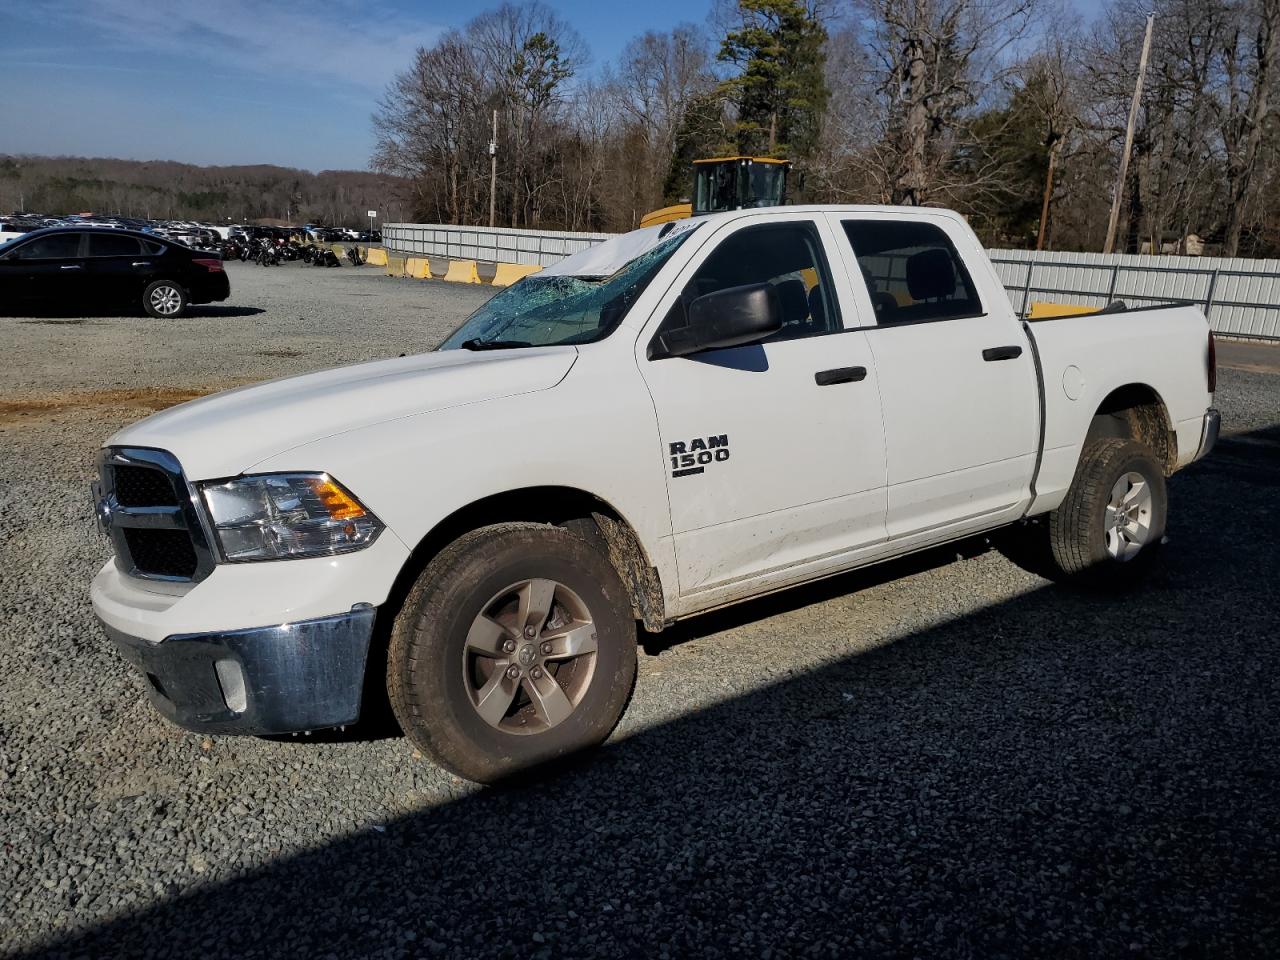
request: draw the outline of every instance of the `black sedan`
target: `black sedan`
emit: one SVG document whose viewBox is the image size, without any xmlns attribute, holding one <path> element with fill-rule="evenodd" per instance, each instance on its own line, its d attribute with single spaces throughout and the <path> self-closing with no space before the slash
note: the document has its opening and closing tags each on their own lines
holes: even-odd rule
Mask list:
<svg viewBox="0 0 1280 960">
<path fill-rule="evenodd" d="M 140 306 L 152 316 L 166 318 L 180 317 L 189 305 L 227 300 L 231 289 L 219 255 L 195 250 L 149 234 L 111 228 L 57 227 L 32 232 L 0 245 L 0 306 L 9 312 L 18 306 L 73 307 L 106 305 Z"/>
</svg>

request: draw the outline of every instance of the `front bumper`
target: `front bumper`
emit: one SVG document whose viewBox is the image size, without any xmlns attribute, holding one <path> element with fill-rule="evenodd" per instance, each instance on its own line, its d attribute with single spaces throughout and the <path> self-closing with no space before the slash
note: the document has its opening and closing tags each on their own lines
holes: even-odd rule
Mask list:
<svg viewBox="0 0 1280 960">
<path fill-rule="evenodd" d="M 270 627 L 170 636 L 157 643 L 124 633 L 99 619 L 105 631 L 123 655 L 144 675 L 152 703 L 165 718 L 190 730 L 223 734 L 280 734 L 352 724 L 358 717 L 367 655 L 375 618 L 375 608 L 358 604 L 347 613 Z"/>
</svg>

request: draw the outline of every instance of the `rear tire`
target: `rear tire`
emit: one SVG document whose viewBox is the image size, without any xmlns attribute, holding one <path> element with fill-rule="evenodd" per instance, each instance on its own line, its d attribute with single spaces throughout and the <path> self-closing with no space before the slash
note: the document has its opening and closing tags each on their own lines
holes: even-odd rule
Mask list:
<svg viewBox="0 0 1280 960">
<path fill-rule="evenodd" d="M 397 719 L 409 740 L 441 766 L 466 779 L 488 784 L 602 743 L 614 729 L 630 698 L 636 674 L 636 632 L 629 598 L 610 562 L 589 543 L 563 528 L 533 523 L 508 523 L 478 529 L 456 540 L 428 564 L 410 591 L 392 627 L 387 672 L 389 699 Z"/>
<path fill-rule="evenodd" d="M 157 280 L 147 286 L 143 294 L 143 307 L 150 316 L 162 319 L 172 319 L 180 317 L 185 313 L 189 304 L 189 298 L 185 289 L 175 282 L 166 280 Z"/>
<path fill-rule="evenodd" d="M 1087 442 L 1064 501 L 1048 518 L 1049 544 L 1056 567 L 1069 578 L 1097 587 L 1116 588 L 1128 587 L 1147 575 L 1158 559 L 1167 519 L 1167 495 L 1164 474 L 1152 451 L 1144 445 L 1129 439 L 1103 438 Z"/>
</svg>

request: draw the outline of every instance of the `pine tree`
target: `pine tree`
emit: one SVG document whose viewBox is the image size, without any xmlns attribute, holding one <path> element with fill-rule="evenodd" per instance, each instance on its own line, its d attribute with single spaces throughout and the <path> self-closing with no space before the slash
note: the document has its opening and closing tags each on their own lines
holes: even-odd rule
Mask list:
<svg viewBox="0 0 1280 960">
<path fill-rule="evenodd" d="M 722 62 L 738 65 L 739 73 L 726 81 L 722 89 L 737 111 L 732 136 L 740 153 L 803 160 L 814 151 L 829 94 L 824 77 L 826 29 L 801 0 L 737 0 L 742 20 L 741 27 L 726 34 L 717 57 Z"/>
</svg>

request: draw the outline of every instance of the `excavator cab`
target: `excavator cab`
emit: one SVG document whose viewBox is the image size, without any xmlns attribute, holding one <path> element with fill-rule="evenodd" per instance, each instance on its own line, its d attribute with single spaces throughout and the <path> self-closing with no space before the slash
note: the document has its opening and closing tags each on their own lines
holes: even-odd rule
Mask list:
<svg viewBox="0 0 1280 960">
<path fill-rule="evenodd" d="M 694 160 L 694 187 L 691 215 L 697 215 L 749 208 L 776 206 L 785 203 L 786 181 L 790 162 L 783 160 L 740 156 L 736 157 Z"/>
<path fill-rule="evenodd" d="M 643 227 L 705 214 L 742 209 L 783 205 L 786 201 L 786 184 L 790 161 L 769 158 L 734 156 L 693 161 L 694 175 L 692 202 L 678 204 L 650 212 L 640 219 L 639 227 Z"/>
</svg>

